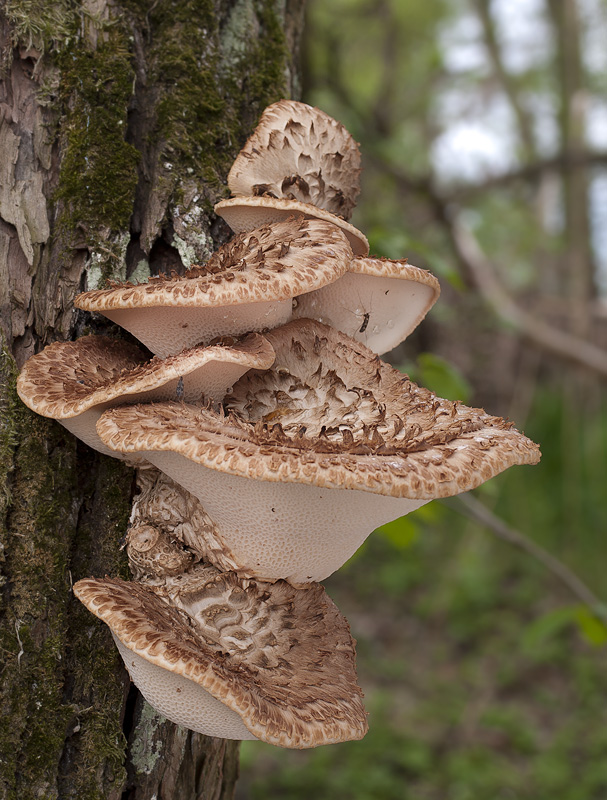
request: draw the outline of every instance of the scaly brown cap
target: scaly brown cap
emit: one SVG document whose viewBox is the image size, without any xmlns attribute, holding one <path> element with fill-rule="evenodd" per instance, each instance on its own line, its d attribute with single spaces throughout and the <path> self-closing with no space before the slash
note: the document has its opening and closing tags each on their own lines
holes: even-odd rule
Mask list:
<svg viewBox="0 0 607 800">
<path fill-rule="evenodd" d="M 235 233 L 250 231 L 263 225 L 283 221 L 293 216 L 302 216 L 308 219 L 317 219 L 333 224 L 342 231 L 347 238 L 353 252 L 354 256 L 366 256 L 369 251 L 369 244 L 365 235 L 350 223 L 343 219 L 325 210 L 301 201 L 282 198 L 240 196 L 223 200 L 216 204 L 214 208 L 215 213 L 222 217 Z"/>
<path fill-rule="evenodd" d="M 354 644 L 346 621 L 319 584 L 300 591 L 281 581 L 273 585 L 259 584 L 202 565 L 183 576 L 171 579 L 161 588 L 109 578 L 80 580 L 73 588 L 77 597 L 111 628 L 132 678 L 151 705 L 174 722 L 207 735 L 243 739 L 257 738 L 282 747 L 302 748 L 362 738 L 367 730 L 366 716 L 356 682 Z"/>
<path fill-rule="evenodd" d="M 253 371 L 239 381 L 226 401 L 230 414 L 174 403 L 127 407 L 106 411 L 97 425 L 98 434 L 109 447 L 123 453 L 140 453 L 199 498 L 239 563 L 253 574 L 270 580 L 283 576 L 296 583 L 320 579 L 339 567 L 375 527 L 408 512 L 431 499 L 450 496 L 474 488 L 511 465 L 538 462 L 540 449 L 508 422 L 459 403 L 440 399 L 383 362 L 364 346 L 332 328 L 310 320 L 299 320 L 267 334 L 277 354 L 273 368 L 264 373 Z"/>
<path fill-rule="evenodd" d="M 417 326 L 440 296 L 440 286 L 437 280 L 430 272 L 408 264 L 405 260 L 393 260 L 381 258 L 355 258 L 351 263 L 346 274 L 332 284 L 298 297 L 294 304 L 294 318 L 312 318 L 338 329 L 364 344 L 378 354 L 390 351 L 403 341 Z"/>
<path fill-rule="evenodd" d="M 89 445 L 107 454 L 117 455 L 102 444 L 96 433 L 95 426 L 101 412 L 107 408 L 118 404 L 157 400 L 182 399 L 188 402 L 200 402 L 204 399 L 220 400 L 243 373 L 252 368 L 265 369 L 274 361 L 274 350 L 266 339 L 258 334 L 252 334 L 239 341 L 231 336 L 207 347 L 195 347 L 163 360 L 156 357 L 149 361 L 141 350 L 132 344 L 105 336 L 85 336 L 73 342 L 55 342 L 28 360 L 18 377 L 17 390 L 24 403 L 38 414 L 58 420 Z"/>
<path fill-rule="evenodd" d="M 359 192 L 360 156 L 358 145 L 343 125 L 319 109 L 297 101 L 281 100 L 265 109 L 256 128 L 236 159 L 228 175 L 228 185 L 233 195 L 264 196 L 294 200 L 313 205 L 347 219 L 351 216 Z"/>
<path fill-rule="evenodd" d="M 131 332 L 157 355 L 166 356 L 198 343 L 206 343 L 220 335 L 235 335 L 278 325 L 290 318 L 293 297 L 335 280 L 345 272 L 352 258 L 352 250 L 343 234 L 333 225 L 322 221 L 298 217 L 268 225 L 235 237 L 216 252 L 205 266 L 192 268 L 182 277 L 177 275 L 152 278 L 148 284 L 115 284 L 109 289 L 86 292 L 76 298 L 75 305 L 86 310 L 100 312 Z"/>
</svg>

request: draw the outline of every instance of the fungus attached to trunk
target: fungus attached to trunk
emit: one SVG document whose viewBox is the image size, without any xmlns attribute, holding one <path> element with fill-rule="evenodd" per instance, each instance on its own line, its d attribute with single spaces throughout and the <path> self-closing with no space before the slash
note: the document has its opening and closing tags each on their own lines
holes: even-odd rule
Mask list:
<svg viewBox="0 0 607 800">
<path fill-rule="evenodd" d="M 373 529 L 434 499 L 470 490 L 513 464 L 537 463 L 540 449 L 507 421 L 435 396 L 380 360 L 376 354 L 392 349 L 415 328 L 439 296 L 439 284 L 431 274 L 400 261 L 366 258 L 367 238 L 347 222 L 358 194 L 360 163 L 359 148 L 341 124 L 317 109 L 287 100 L 269 106 L 230 171 L 228 185 L 235 196 L 215 208 L 239 234 L 215 253 L 206 265 L 137 285 L 124 283 L 79 295 L 75 306 L 102 314 L 130 331 L 157 356 L 150 360 L 137 346 L 101 336 L 54 344 L 29 360 L 18 379 L 18 394 L 33 411 L 58 420 L 94 448 L 115 456 L 143 462 L 125 543 L 134 580 L 85 579 L 75 583 L 74 592 L 93 613 L 108 624 L 131 676 L 149 702 L 170 720 L 211 736 L 261 740 L 287 747 L 307 747 L 361 738 L 368 727 L 355 674 L 354 646 L 347 623 L 317 582 L 341 566 Z"/>
<path fill-rule="evenodd" d="M 132 679 L 152 706 L 172 721 L 206 735 L 239 739 L 258 739 L 284 747 L 303 748 L 361 738 L 367 731 L 366 715 L 356 680 L 354 646 L 347 622 L 317 583 L 299 591 L 282 580 L 272 585 L 257 583 L 200 563 L 186 571 L 149 585 L 109 578 L 80 580 L 74 587 L 75 595 L 97 616 L 108 624 Z"/>
<path fill-rule="evenodd" d="M 266 223 L 284 219 L 294 213 L 329 221 L 341 228 L 348 238 L 356 255 L 367 255 L 369 248 L 366 237 L 348 222 L 359 192 L 360 156 L 358 145 L 342 124 L 320 110 L 300 102 L 282 100 L 266 108 L 257 127 L 236 159 L 228 175 L 228 186 L 234 196 L 217 204 L 215 210 L 235 232 L 247 231 Z"/>
<path fill-rule="evenodd" d="M 216 204 L 214 211 L 221 216 L 233 231 L 238 234 L 247 232 L 266 224 L 272 224 L 286 220 L 294 215 L 301 216 L 307 219 L 318 219 L 334 225 L 346 236 L 355 256 L 366 256 L 369 252 L 369 244 L 365 235 L 349 222 L 333 215 L 323 209 L 318 209 L 311 205 L 291 199 L 264 197 L 240 197 L 225 199 Z"/>
<path fill-rule="evenodd" d="M 417 508 L 432 499 L 470 490 L 513 464 L 534 463 L 539 459 L 538 447 L 503 420 L 455 402 L 443 400 L 415 384 L 352 338 L 312 320 L 298 320 L 266 334 L 277 355 L 272 369 L 245 374 L 224 402 L 228 413 L 178 403 L 160 403 L 107 410 L 96 427 L 105 445 L 119 453 L 139 454 L 173 478 L 200 500 L 236 560 L 247 573 L 266 580 L 287 579 L 296 585 L 326 577 L 343 564 L 374 528 Z"/>
<path fill-rule="evenodd" d="M 438 280 L 429 272 L 401 261 L 375 258 L 354 258 L 346 274 L 331 284 L 297 298 L 293 314 L 295 318 L 312 318 L 336 328 L 364 344 L 378 354 L 390 351 L 403 341 L 417 326 L 438 299 L 440 292 Z"/>
<path fill-rule="evenodd" d="M 30 409 L 43 416 L 56 419 L 88 445 L 106 454 L 116 457 L 101 441 L 96 432 L 96 423 L 104 409 L 121 404 L 176 399 L 194 403 L 221 399 L 243 373 L 252 368 L 265 369 L 274 361 L 274 352 L 267 339 L 258 334 L 251 334 L 240 340 L 228 337 L 213 345 L 195 347 L 165 359 L 154 358 L 150 361 L 138 347 L 124 341 L 104 336 L 85 336 L 74 342 L 56 342 L 28 360 L 18 378 L 17 389 L 20 397 Z"/>
<path fill-rule="evenodd" d="M 192 268 L 183 276 L 157 277 L 144 284 L 118 284 L 109 289 L 86 292 L 76 298 L 75 305 L 86 310 L 99 312 L 128 330 L 157 355 L 165 358 L 197 343 L 207 343 L 220 335 L 234 335 L 271 328 L 286 322 L 292 315 L 292 297 L 325 286 L 345 273 L 353 257 L 352 250 L 343 233 L 333 225 L 322 221 L 299 217 L 265 226 L 236 237 L 218 250 L 204 266 Z"/>
<path fill-rule="evenodd" d="M 319 109 L 297 101 L 281 100 L 265 109 L 256 128 L 235 160 L 228 175 L 228 186 L 234 196 L 266 196 L 300 201 L 328 211 L 347 220 L 351 215 L 359 193 L 360 155 L 358 145 L 343 125 Z"/>
</svg>

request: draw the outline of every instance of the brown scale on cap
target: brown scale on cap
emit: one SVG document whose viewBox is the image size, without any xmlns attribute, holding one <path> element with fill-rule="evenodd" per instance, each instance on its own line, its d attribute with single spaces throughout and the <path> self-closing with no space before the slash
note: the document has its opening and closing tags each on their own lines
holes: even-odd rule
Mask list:
<svg viewBox="0 0 607 800">
<path fill-rule="evenodd" d="M 271 370 L 250 372 L 239 381 L 225 401 L 227 412 L 167 402 L 105 411 L 96 429 L 108 448 L 144 457 L 197 497 L 218 528 L 220 538 L 244 573 L 268 581 L 284 578 L 296 586 L 324 578 L 340 567 L 374 529 L 432 500 L 472 489 L 512 465 L 539 461 L 539 448 L 504 420 L 458 403 L 441 399 L 414 384 L 359 343 L 333 329 L 311 320 L 297 320 L 268 334 L 277 355 Z"/>
<path fill-rule="evenodd" d="M 323 286 L 339 278 L 347 269 L 354 254 L 345 236 L 335 225 L 319 220 L 300 217 L 262 226 L 247 234 L 239 235 L 218 250 L 205 266 L 191 269 L 183 276 L 162 276 L 142 285 L 118 284 L 109 289 L 87 292 L 76 297 L 75 306 L 103 314 L 132 333 L 156 354 L 165 357 L 198 343 L 206 343 L 220 335 L 235 335 L 250 331 L 258 331 L 284 323 L 291 317 L 293 297 Z"/>
<path fill-rule="evenodd" d="M 397 497 L 431 498 L 447 496 L 471 489 L 514 463 L 536 463 L 539 459 L 539 447 L 513 428 L 510 422 L 456 402 L 442 399 L 412 382 L 361 345 L 333 329 L 309 320 L 299 320 L 267 334 L 277 354 L 273 367 L 265 372 L 252 371 L 237 383 L 231 396 L 226 397 L 227 417 L 213 410 L 170 404 L 128 407 L 105 412 L 97 427 L 101 438 L 111 447 L 123 452 L 172 450 L 213 469 L 265 480 L 300 482 L 336 488 L 360 489 Z"/>
<path fill-rule="evenodd" d="M 342 124 L 317 108 L 296 101 L 282 100 L 265 109 L 255 130 L 236 159 L 228 175 L 228 185 L 233 195 L 262 196 L 300 201 L 328 211 L 347 220 L 351 215 L 359 192 L 360 156 L 358 145 Z"/>
<path fill-rule="evenodd" d="M 139 492 L 134 499 L 126 545 L 132 572 L 136 579 L 150 581 L 164 575 L 164 564 L 169 560 L 177 562 L 183 558 L 190 564 L 190 559 L 208 562 L 224 570 L 239 571 L 239 567 L 216 527 L 197 499 L 169 477 L 152 468 L 138 471 L 137 482 Z M 167 542 L 177 542 L 179 546 L 173 547 L 167 557 Z"/>
<path fill-rule="evenodd" d="M 242 338 L 224 337 L 205 347 L 194 347 L 166 359 L 154 358 L 150 360 L 138 347 L 124 341 L 104 336 L 85 336 L 73 342 L 55 342 L 27 361 L 18 378 L 18 394 L 28 407 L 41 415 L 58 419 L 68 418 L 80 414 L 94 406 L 106 404 L 123 396 L 128 399 L 167 386 L 165 397 L 175 396 L 178 381 L 182 378 L 184 399 L 196 400 L 204 397 L 222 397 L 225 392 L 215 385 L 212 372 L 220 370 L 219 365 L 235 365 L 234 373 L 224 382 L 227 389 L 245 370 L 252 368 L 264 368 L 273 362 L 274 352 L 267 339 L 257 333 Z M 206 380 L 197 373 L 206 366 Z M 211 391 L 204 391 L 207 380 Z M 195 384 L 190 388 L 190 378 L 195 379 Z"/>
<path fill-rule="evenodd" d="M 103 445 L 96 433 L 95 426 L 100 415 L 106 408 L 129 402 L 176 399 L 198 403 L 205 399 L 222 399 L 226 392 L 244 372 L 252 368 L 265 368 L 273 362 L 274 352 L 267 339 L 257 333 L 241 338 L 225 337 L 210 345 L 191 348 L 165 359 L 154 358 L 150 360 L 134 345 L 104 336 L 85 336 L 74 342 L 55 342 L 27 361 L 18 378 L 17 390 L 24 403 L 35 412 L 58 420 L 90 446 L 106 454 L 115 455 Z"/>
<path fill-rule="evenodd" d="M 175 722 L 210 735 L 232 738 L 255 738 L 284 747 L 301 748 L 361 738 L 368 728 L 355 673 L 354 645 L 347 623 L 320 585 L 314 584 L 302 591 L 284 582 L 263 585 L 201 565 L 156 587 L 109 578 L 80 580 L 74 587 L 75 594 L 92 612 L 109 625 L 133 679 L 153 706 Z"/>
<path fill-rule="evenodd" d="M 270 299 L 286 299 L 318 287 L 337 278 L 345 272 L 352 258 L 351 250 L 343 234 L 333 226 L 323 221 L 294 217 L 286 221 L 270 224 L 248 233 L 237 235 L 214 254 L 206 265 L 189 269 L 184 276 L 176 275 L 155 277 L 145 284 L 114 283 L 110 289 L 85 292 L 76 298 L 75 305 L 86 310 L 103 312 L 120 308 L 138 308 L 163 306 L 176 307 L 201 307 L 259 302 Z"/>
</svg>

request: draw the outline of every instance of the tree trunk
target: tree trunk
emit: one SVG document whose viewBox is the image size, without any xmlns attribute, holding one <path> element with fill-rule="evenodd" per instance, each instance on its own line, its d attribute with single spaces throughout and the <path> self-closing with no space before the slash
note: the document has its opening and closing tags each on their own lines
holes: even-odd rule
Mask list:
<svg viewBox="0 0 607 800">
<path fill-rule="evenodd" d="M 224 180 L 230 165 L 265 104 L 298 93 L 296 52 L 303 19 L 303 0 L 93 0 L 32 3 L 22 0 L 4 0 L 0 14 L 0 403 L 0 651 L 2 655 L 0 743 L 0 798 L 77 798 L 81 800 L 230 798 L 237 778 L 237 743 L 211 739 L 177 727 L 158 715 L 133 691 L 108 631 L 73 598 L 70 584 L 83 576 L 126 575 L 126 562 L 119 546 L 127 525 L 133 479 L 132 470 L 81 445 L 60 425 L 30 413 L 15 395 L 15 377 L 24 360 L 50 342 L 112 327 L 72 308 L 76 292 L 101 285 L 107 278 L 144 280 L 151 274 L 201 262 L 231 234 L 212 212 L 213 204 L 227 193 Z"/>
</svg>

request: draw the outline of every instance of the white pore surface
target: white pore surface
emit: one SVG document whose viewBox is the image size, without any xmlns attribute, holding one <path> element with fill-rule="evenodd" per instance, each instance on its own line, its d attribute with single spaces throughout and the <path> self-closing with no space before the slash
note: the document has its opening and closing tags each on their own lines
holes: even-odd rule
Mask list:
<svg viewBox="0 0 607 800">
<path fill-rule="evenodd" d="M 112 450 L 103 443 L 96 431 L 96 424 L 107 405 L 99 405 L 75 417 L 57 420 L 71 433 L 90 447 L 104 454 L 115 458 L 124 459 L 123 455 L 114 450 Z"/>
<path fill-rule="evenodd" d="M 192 681 L 149 662 L 131 650 L 112 633 L 115 642 L 133 682 L 153 708 L 174 723 L 203 734 L 220 738 L 244 740 L 252 740 L 256 739 L 245 726 L 240 716 L 197 684 Z"/>
<path fill-rule="evenodd" d="M 100 312 L 130 332 L 156 355 L 164 358 L 200 343 L 207 343 L 218 336 L 239 334 L 276 327 L 285 323 L 291 318 L 292 299 L 285 300 L 212 307 L 158 307 L 110 310 Z"/>
<path fill-rule="evenodd" d="M 432 305 L 434 290 L 427 285 L 413 281 L 394 278 L 385 278 L 348 272 L 337 281 L 322 288 L 298 297 L 294 317 L 299 318 L 309 317 L 334 327 L 364 344 L 378 354 L 388 352 L 399 344 L 414 330 Z"/>
<path fill-rule="evenodd" d="M 214 401 L 223 399 L 233 385 L 250 367 L 242 364 L 216 361 L 209 361 L 198 369 L 183 377 L 183 395 L 177 378 L 147 391 L 121 395 L 108 402 L 96 406 L 75 417 L 59 420 L 70 432 L 91 447 L 104 454 L 115 458 L 124 459 L 122 454 L 106 446 L 97 434 L 96 424 L 105 409 L 119 405 L 143 402 L 155 402 L 183 400 L 187 403 L 200 404 L 203 397 Z M 127 456 L 129 461 L 139 460 L 136 454 Z"/>
<path fill-rule="evenodd" d="M 179 386 L 179 379 L 172 380 L 163 385 L 149 391 L 130 395 L 126 395 L 118 400 L 119 404 L 142 402 L 155 402 L 181 400 L 187 403 L 200 405 L 202 397 L 215 401 L 221 401 L 238 379 L 251 368 L 247 365 L 214 360 L 208 362 L 190 373 L 182 376 L 182 387 Z"/>
<path fill-rule="evenodd" d="M 197 497 L 218 528 L 221 537 L 237 563 L 256 578 L 272 580 L 283 578 L 299 583 L 322 580 L 342 566 L 375 528 L 417 509 L 429 501 L 390 497 L 357 490 L 327 489 L 296 483 L 262 481 L 235 476 L 201 466 L 176 453 L 166 452 L 146 452 L 140 454 Z"/>
</svg>

